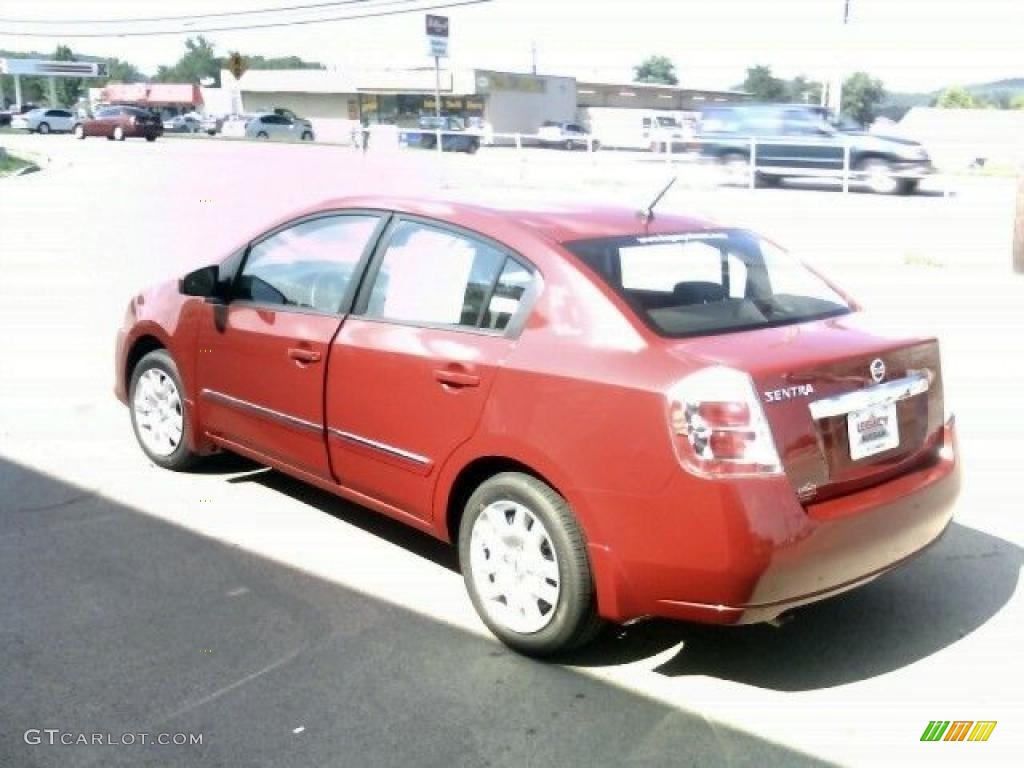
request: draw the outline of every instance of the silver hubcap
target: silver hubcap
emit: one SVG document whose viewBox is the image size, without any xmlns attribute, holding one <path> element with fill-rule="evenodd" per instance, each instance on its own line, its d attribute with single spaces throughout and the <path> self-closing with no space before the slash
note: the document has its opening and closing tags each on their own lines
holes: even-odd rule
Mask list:
<svg viewBox="0 0 1024 768">
<path fill-rule="evenodd" d="M 892 175 L 889 168 L 885 164 L 873 163 L 867 167 L 867 186 L 873 191 L 879 193 L 888 193 L 895 190 L 898 184 L 898 180 Z"/>
<path fill-rule="evenodd" d="M 173 380 L 163 371 L 157 368 L 150 368 L 142 374 L 136 386 L 133 404 L 134 415 L 139 439 L 152 454 L 162 457 L 168 456 L 174 452 L 181 442 L 183 430 L 183 412 L 181 399 Z"/>
<path fill-rule="evenodd" d="M 503 500 L 492 503 L 484 509 L 474 522 L 470 542 L 470 572 L 473 583 L 488 617 L 494 622 L 516 633 L 527 634 L 538 632 L 550 623 L 558 603 L 561 583 L 557 557 L 548 532 L 539 518 L 521 503 Z"/>
</svg>

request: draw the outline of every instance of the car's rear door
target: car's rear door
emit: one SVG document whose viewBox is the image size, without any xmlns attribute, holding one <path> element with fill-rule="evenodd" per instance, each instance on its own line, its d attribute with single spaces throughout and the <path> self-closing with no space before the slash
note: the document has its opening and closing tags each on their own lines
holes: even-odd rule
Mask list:
<svg viewBox="0 0 1024 768">
<path fill-rule="evenodd" d="M 331 344 L 351 300 L 363 263 L 382 227 L 383 215 L 375 212 L 346 212 L 326 214 L 299 220 L 266 235 L 252 244 L 233 282 L 230 301 L 225 304 L 206 304 L 198 336 L 197 378 L 199 387 L 200 420 L 207 432 L 224 443 L 324 478 L 331 478 L 325 443 L 324 420 L 324 380 Z"/>
<path fill-rule="evenodd" d="M 370 267 L 353 314 L 347 318 L 333 344 L 326 388 L 328 444 L 333 468 L 339 484 L 417 517 L 428 518 L 437 474 L 447 457 L 474 434 L 496 371 L 516 343 L 516 331 L 527 301 L 523 296 L 536 277 L 526 263 L 499 244 L 467 232 L 419 219 L 398 217 L 392 222 Z"/>
</svg>

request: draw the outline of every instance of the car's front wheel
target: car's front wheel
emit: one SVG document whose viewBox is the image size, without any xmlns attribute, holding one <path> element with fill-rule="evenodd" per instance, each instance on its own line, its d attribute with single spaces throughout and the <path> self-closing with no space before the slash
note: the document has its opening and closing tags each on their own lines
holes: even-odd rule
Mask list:
<svg viewBox="0 0 1024 768">
<path fill-rule="evenodd" d="M 893 169 L 889 163 L 882 159 L 872 158 L 861 163 L 858 169 L 861 173 L 865 184 L 870 191 L 876 194 L 891 195 L 901 191 L 901 180 L 894 175 Z"/>
<path fill-rule="evenodd" d="M 469 596 L 483 621 L 500 640 L 516 650 L 530 655 L 543 656 L 574 648 L 591 640 L 603 625 L 597 614 L 592 575 L 584 536 L 566 500 L 545 483 L 532 476 L 514 471 L 495 475 L 479 486 L 467 502 L 459 532 L 459 558 Z"/>
<path fill-rule="evenodd" d="M 169 353 L 161 349 L 148 353 L 138 363 L 132 373 L 129 390 L 129 401 L 132 426 L 140 447 L 155 464 L 170 470 L 181 471 L 193 465 L 198 457 L 188 447 L 188 415 L 184 391 L 177 367 Z"/>
<path fill-rule="evenodd" d="M 49 134 L 51 129 L 48 123 L 43 122 L 39 124 L 37 129 L 38 133 L 43 134 Z"/>
<path fill-rule="evenodd" d="M 158 136 L 154 135 L 148 135 L 145 137 L 148 142 L 155 142 Z"/>
<path fill-rule="evenodd" d="M 313 141 L 313 134 L 308 131 L 301 133 L 301 141 Z"/>
</svg>

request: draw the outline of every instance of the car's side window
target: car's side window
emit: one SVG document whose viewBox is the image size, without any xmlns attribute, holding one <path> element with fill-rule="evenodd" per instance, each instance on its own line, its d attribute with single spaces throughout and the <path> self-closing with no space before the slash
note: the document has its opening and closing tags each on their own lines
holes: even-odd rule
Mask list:
<svg viewBox="0 0 1024 768">
<path fill-rule="evenodd" d="M 494 304 L 496 288 L 506 264 L 507 254 L 498 248 L 475 238 L 445 229 L 414 221 L 402 221 L 393 229 L 372 286 L 365 311 L 366 316 L 404 322 L 463 327 L 483 327 L 502 328 L 509 320 L 492 319 L 497 315 L 508 315 L 509 304 Z M 507 280 L 509 299 L 516 301 L 514 276 L 510 274 Z"/>
<path fill-rule="evenodd" d="M 233 292 L 233 299 L 328 312 L 338 312 L 363 254 L 379 223 L 379 217 L 370 215 L 336 215 L 316 218 L 301 222 L 265 238 L 251 247 Z"/>
<path fill-rule="evenodd" d="M 533 273 L 513 258 L 508 257 L 485 308 L 481 324 L 484 329 L 504 330 L 518 309 L 525 293 L 533 278 Z"/>
</svg>

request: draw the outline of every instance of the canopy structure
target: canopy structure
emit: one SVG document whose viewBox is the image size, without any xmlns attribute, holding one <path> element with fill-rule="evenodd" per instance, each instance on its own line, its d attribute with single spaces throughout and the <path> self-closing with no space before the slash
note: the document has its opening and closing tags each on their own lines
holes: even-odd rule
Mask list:
<svg viewBox="0 0 1024 768">
<path fill-rule="evenodd" d="M 191 84 L 159 83 L 132 83 L 130 84 L 109 84 L 102 89 L 102 101 L 109 103 L 130 104 L 145 107 L 164 107 L 190 105 L 197 106 L 204 102 L 199 86 Z"/>
</svg>

